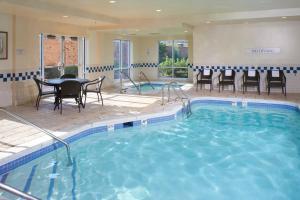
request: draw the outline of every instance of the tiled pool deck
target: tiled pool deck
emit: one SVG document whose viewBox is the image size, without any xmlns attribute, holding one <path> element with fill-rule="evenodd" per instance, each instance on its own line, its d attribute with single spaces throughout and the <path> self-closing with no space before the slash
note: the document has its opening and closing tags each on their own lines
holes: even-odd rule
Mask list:
<svg viewBox="0 0 300 200">
<path fill-rule="evenodd" d="M 120 94 L 108 90 L 103 93 L 104 103 L 103 107 L 97 101 L 97 96 L 90 95 L 87 101 L 86 108 L 79 113 L 77 108 L 73 100 L 65 101 L 63 105 L 63 113 L 61 116 L 59 111 L 53 111 L 53 98 L 44 98 L 41 102 L 39 111 L 34 108 L 34 103 L 20 106 L 6 108 L 11 112 L 15 113 L 38 126 L 47 130 L 58 136 L 62 137 L 78 131 L 83 127 L 92 124 L 107 121 L 113 121 L 119 119 L 133 119 L 141 115 L 154 114 L 160 112 L 165 112 L 177 105 L 182 105 L 178 102 L 174 102 L 161 106 L 161 94 L 159 93 L 146 96 L 142 95 Z M 25 153 L 33 147 L 38 148 L 39 145 L 52 139 L 36 129 L 21 122 L 11 117 L 4 113 L 0 112 L 0 164 L 8 160 L 14 155 L 21 152 Z M 300 104 L 300 94 L 289 94 L 286 98 L 280 93 L 273 93 L 269 96 L 264 93 L 260 95 L 251 91 L 244 95 L 240 92 L 233 93 L 230 91 L 224 91 L 220 93 L 216 90 L 210 92 L 207 90 L 200 90 L 196 93 L 195 88 L 191 88 L 185 91 L 191 98 L 200 97 L 221 97 L 259 99 L 286 101 Z"/>
</svg>

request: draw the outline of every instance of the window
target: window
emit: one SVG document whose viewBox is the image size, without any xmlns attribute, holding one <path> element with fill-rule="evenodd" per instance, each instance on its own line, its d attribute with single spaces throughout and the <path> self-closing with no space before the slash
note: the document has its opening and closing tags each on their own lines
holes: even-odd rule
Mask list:
<svg viewBox="0 0 300 200">
<path fill-rule="evenodd" d="M 113 41 L 114 53 L 114 77 L 115 79 L 119 79 L 120 77 L 120 72 L 121 72 L 126 76 L 123 78 L 127 78 L 130 74 L 130 41 L 126 40 L 115 40 Z"/>
<path fill-rule="evenodd" d="M 161 77 L 176 78 L 188 78 L 188 41 L 186 40 L 169 40 L 167 41 L 160 41 L 159 44 L 159 76 Z"/>
</svg>

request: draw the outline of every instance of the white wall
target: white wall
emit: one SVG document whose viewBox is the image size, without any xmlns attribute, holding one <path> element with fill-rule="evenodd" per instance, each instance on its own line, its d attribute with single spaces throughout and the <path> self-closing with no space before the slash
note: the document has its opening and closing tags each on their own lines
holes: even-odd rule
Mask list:
<svg viewBox="0 0 300 200">
<path fill-rule="evenodd" d="M 300 58 L 299 54 L 300 50 L 300 21 L 290 21 L 288 22 L 274 22 L 254 23 L 244 24 L 222 25 L 204 25 L 195 28 L 193 33 L 194 49 L 194 55 L 193 62 L 195 66 L 208 65 L 235 66 L 280 66 L 299 66 L 300 62 Z M 300 92 L 300 71 L 297 75 L 293 74 L 286 74 L 288 80 L 287 85 L 288 92 Z M 280 54 L 260 55 L 255 55 L 247 53 L 247 48 L 280 48 L 281 50 Z M 265 72 L 262 76 L 262 88 L 264 89 Z"/>
</svg>

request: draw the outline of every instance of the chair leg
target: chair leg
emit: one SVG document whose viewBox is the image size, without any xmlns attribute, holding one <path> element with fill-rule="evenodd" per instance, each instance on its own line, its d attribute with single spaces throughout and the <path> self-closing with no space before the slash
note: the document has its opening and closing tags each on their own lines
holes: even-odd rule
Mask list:
<svg viewBox="0 0 300 200">
<path fill-rule="evenodd" d="M 210 85 L 210 93 L 212 90 L 212 82 Z"/>
<path fill-rule="evenodd" d="M 62 99 L 60 99 L 60 114 L 62 114 Z"/>
<path fill-rule="evenodd" d="M 268 85 L 268 96 L 270 93 L 270 87 Z"/>
<path fill-rule="evenodd" d="M 99 93 L 97 91 L 98 103 L 99 101 Z"/>
<path fill-rule="evenodd" d="M 39 96 L 38 94 L 36 101 L 36 107 L 38 111 L 39 108 L 40 94 Z"/>
<path fill-rule="evenodd" d="M 103 98 L 101 92 L 99 90 L 100 98 L 101 96 L 102 107 L 103 105 Z"/>
<path fill-rule="evenodd" d="M 200 89 L 202 90 L 202 82 L 200 85 Z"/>
<path fill-rule="evenodd" d="M 85 108 L 86 101 L 87 95 L 87 93 L 84 93 L 85 97 L 84 104 L 83 103 L 83 108 Z"/>
<path fill-rule="evenodd" d="M 282 84 L 282 94 L 284 94 L 284 86 Z"/>
<path fill-rule="evenodd" d="M 233 93 L 235 93 L 235 84 L 233 84 Z"/>
<path fill-rule="evenodd" d="M 78 107 L 79 111 L 79 114 L 81 110 L 80 106 L 81 108 L 81 98 L 79 97 Z"/>
<path fill-rule="evenodd" d="M 196 85 L 196 91 L 198 91 L 198 82 Z"/>
<path fill-rule="evenodd" d="M 220 87 L 221 87 L 219 82 L 219 94 L 220 92 Z"/>
<path fill-rule="evenodd" d="M 284 91 L 285 91 L 284 94 L 286 97 L 286 86 L 285 84 Z"/>
<path fill-rule="evenodd" d="M 257 91 L 258 89 L 258 93 L 260 96 L 260 85 L 258 83 Z"/>
</svg>

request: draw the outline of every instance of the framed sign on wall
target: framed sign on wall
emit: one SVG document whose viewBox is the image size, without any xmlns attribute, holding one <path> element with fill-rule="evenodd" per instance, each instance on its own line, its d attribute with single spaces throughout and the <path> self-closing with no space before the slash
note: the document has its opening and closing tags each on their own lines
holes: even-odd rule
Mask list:
<svg viewBox="0 0 300 200">
<path fill-rule="evenodd" d="M 8 33 L 6 32 L 0 31 L 0 60 L 3 60 L 8 59 Z"/>
</svg>

